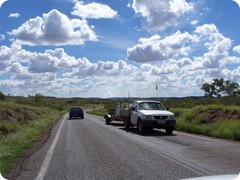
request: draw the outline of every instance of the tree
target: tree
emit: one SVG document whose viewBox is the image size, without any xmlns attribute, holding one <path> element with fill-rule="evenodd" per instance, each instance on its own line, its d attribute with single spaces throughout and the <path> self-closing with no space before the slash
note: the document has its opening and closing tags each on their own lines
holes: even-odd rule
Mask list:
<svg viewBox="0 0 240 180">
<path fill-rule="evenodd" d="M 239 84 L 235 83 L 236 82 L 232 82 L 228 80 L 225 82 L 225 87 L 224 91 L 225 89 L 225 94 L 227 94 L 231 96 L 236 96 L 240 95 L 240 88 Z"/>
<path fill-rule="evenodd" d="M 35 93 L 34 100 L 34 101 L 38 103 L 42 102 L 43 96 L 41 94 L 37 93 L 36 95 Z"/>
<path fill-rule="evenodd" d="M 220 97 L 224 95 L 229 96 L 236 96 L 240 95 L 240 87 L 238 83 L 229 81 L 230 80 L 224 80 L 224 78 L 221 78 L 217 79 L 213 79 L 213 82 L 211 84 L 207 83 L 204 83 L 201 88 L 204 92 L 205 90 L 205 96 L 216 97 Z"/>
<path fill-rule="evenodd" d="M 205 90 L 205 96 L 209 96 L 212 97 L 216 94 L 215 90 L 215 86 L 211 84 L 205 83 L 204 83 L 201 88 L 204 92 Z"/>
<path fill-rule="evenodd" d="M 4 94 L 0 91 L 0 100 L 5 100 L 6 99 L 6 95 Z"/>
</svg>

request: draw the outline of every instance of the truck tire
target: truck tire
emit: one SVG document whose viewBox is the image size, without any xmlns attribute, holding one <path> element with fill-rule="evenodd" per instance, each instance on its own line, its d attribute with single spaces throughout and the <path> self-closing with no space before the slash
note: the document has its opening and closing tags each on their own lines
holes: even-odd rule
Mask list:
<svg viewBox="0 0 240 180">
<path fill-rule="evenodd" d="M 175 128 L 170 127 L 172 128 L 166 128 L 165 130 L 167 134 L 172 134 L 172 133 L 174 129 Z"/>
<path fill-rule="evenodd" d="M 139 119 L 137 123 L 137 130 L 139 134 L 144 134 L 145 130 L 145 128 L 143 127 L 141 119 Z"/>
<path fill-rule="evenodd" d="M 130 120 L 128 119 L 124 119 L 124 127 L 127 129 L 129 129 L 131 124 L 130 125 Z"/>
<path fill-rule="evenodd" d="M 106 121 L 106 125 L 109 125 L 110 124 L 110 120 L 107 116 Z"/>
</svg>

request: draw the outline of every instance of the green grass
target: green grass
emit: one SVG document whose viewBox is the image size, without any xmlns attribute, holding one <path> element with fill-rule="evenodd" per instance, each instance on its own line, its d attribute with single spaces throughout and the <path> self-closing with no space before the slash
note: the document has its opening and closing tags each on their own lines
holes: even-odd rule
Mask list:
<svg viewBox="0 0 240 180">
<path fill-rule="evenodd" d="M 208 106 L 197 106 L 191 109 L 174 109 L 173 112 L 175 112 L 180 115 L 177 116 L 177 122 L 176 129 L 180 131 L 183 131 L 192 133 L 205 135 L 214 137 L 227 139 L 232 140 L 240 141 L 240 118 L 234 114 L 240 114 L 240 107 L 238 106 L 232 106 L 214 105 L 210 105 Z M 215 114 L 214 118 L 211 118 L 210 111 L 215 113 Z"/>
<path fill-rule="evenodd" d="M 237 120 L 228 120 L 230 121 L 221 120 L 215 123 L 212 128 L 216 130 L 211 133 L 211 135 L 214 137 L 218 137 L 228 139 L 240 141 L 240 121 L 239 119 Z"/>
<path fill-rule="evenodd" d="M 4 103 L 0 102 L 0 162 L 0 172 L 6 177 L 13 163 L 16 159 L 24 154 L 26 150 L 30 148 L 44 130 L 56 122 L 61 116 L 63 112 L 51 108 L 43 107 L 36 107 L 25 105 L 20 105 L 10 102 L 11 103 L 5 102 Z"/>
<path fill-rule="evenodd" d="M 93 109 L 88 111 L 89 114 L 94 114 L 95 115 L 102 116 L 102 117 L 107 114 L 107 110 L 105 108 L 101 107 L 99 108 Z"/>
</svg>

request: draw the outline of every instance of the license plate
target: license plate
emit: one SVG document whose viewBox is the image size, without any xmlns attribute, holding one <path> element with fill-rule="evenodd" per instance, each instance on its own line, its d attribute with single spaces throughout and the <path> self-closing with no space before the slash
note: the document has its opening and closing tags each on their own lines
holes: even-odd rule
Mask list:
<svg viewBox="0 0 240 180">
<path fill-rule="evenodd" d="M 166 120 L 158 120 L 158 124 L 165 124 L 166 122 Z"/>
<path fill-rule="evenodd" d="M 158 120 L 158 124 L 166 124 L 166 120 Z"/>
</svg>

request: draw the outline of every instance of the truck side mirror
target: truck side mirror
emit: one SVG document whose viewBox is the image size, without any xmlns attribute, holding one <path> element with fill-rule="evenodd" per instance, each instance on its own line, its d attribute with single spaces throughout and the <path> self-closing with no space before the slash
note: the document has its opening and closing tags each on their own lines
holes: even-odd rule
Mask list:
<svg viewBox="0 0 240 180">
<path fill-rule="evenodd" d="M 134 111 L 136 110 L 136 107 L 131 107 L 131 110 Z"/>
</svg>

